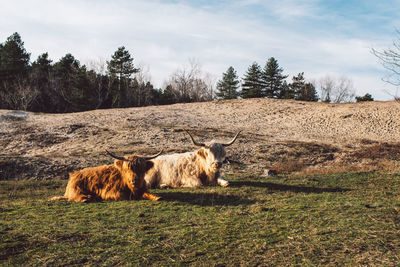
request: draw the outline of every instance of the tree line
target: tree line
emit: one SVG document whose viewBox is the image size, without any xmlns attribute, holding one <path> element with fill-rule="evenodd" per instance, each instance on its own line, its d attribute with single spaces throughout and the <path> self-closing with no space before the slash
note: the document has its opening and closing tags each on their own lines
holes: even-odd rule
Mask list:
<svg viewBox="0 0 400 267">
<path fill-rule="evenodd" d="M 217 96 L 222 99 L 247 98 L 254 98 L 263 97 L 283 99 L 293 99 L 307 101 L 318 101 L 319 99 L 315 86 L 310 82 L 306 82 L 304 76 L 304 72 L 300 73 L 292 78 L 292 81 L 289 85 L 286 80 L 288 76 L 283 74 L 283 70 L 279 65 L 277 60 L 273 57 L 268 59 L 263 69 L 256 61 L 249 67 L 242 80 L 241 91 L 239 91 L 239 78 L 236 72 L 232 66 L 222 75 L 222 79 L 217 84 Z"/>
<path fill-rule="evenodd" d="M 331 96 L 335 88 L 332 79 L 330 86 L 321 86 L 324 98 L 319 98 L 314 83 L 306 81 L 303 72 L 293 77 L 291 83 L 286 82 L 287 75 L 283 75 L 283 70 L 274 57 L 270 57 L 263 68 L 256 62 L 251 65 L 240 81 L 233 67 L 229 67 L 220 80 L 215 84 L 211 76 L 202 72 L 200 66 L 192 60 L 189 67 L 177 70 L 166 81 L 163 89 L 154 87 L 143 68 L 134 65 L 134 59 L 124 46 L 119 47 L 111 56 L 110 61 L 94 63 L 90 66 L 82 65 L 72 54 L 68 53 L 57 62 L 51 60 L 47 52 L 39 55 L 35 61 L 30 62 L 30 55 L 24 47 L 24 43 L 18 33 L 13 33 L 4 43 L 0 43 L 0 109 L 18 109 L 39 112 L 49 112 L 56 113 L 73 112 L 104 108 L 113 108 L 171 104 L 175 103 L 207 101 L 215 99 L 225 99 L 261 97 L 302 100 L 307 101 L 324 101 L 331 102 Z"/>
<path fill-rule="evenodd" d="M 40 112 L 54 112 L 58 113 L 82 111 L 103 108 L 111 108 L 141 106 L 157 104 L 168 104 L 174 102 L 168 94 L 167 90 L 163 91 L 154 88 L 150 81 L 141 78 L 140 70 L 134 66 L 132 55 L 122 46 L 117 49 L 105 66 L 97 66 L 97 72 L 95 68 L 89 69 L 86 65 L 82 65 L 74 56 L 69 53 L 56 62 L 51 61 L 47 52 L 40 55 L 34 62 L 30 63 L 30 54 L 26 50 L 19 34 L 14 32 L 4 43 L 0 44 L 0 108 L 7 109 L 19 109 Z"/>
<path fill-rule="evenodd" d="M 277 60 L 273 57 L 270 57 L 263 68 L 256 62 L 250 65 L 240 83 L 236 70 L 231 65 L 222 75 L 222 79 L 217 84 L 217 97 L 221 99 L 250 98 L 254 98 L 263 97 L 281 99 L 291 99 L 305 101 L 320 101 L 330 103 L 339 103 L 350 102 L 354 100 L 358 102 L 367 101 L 374 101 L 372 95 L 367 93 L 363 96 L 355 96 L 355 90 L 351 79 L 344 76 L 339 78 L 334 78 L 328 75 L 319 79 L 318 81 L 306 81 L 303 71 L 292 77 L 292 80 L 289 84 L 286 79 L 289 75 L 283 75 L 283 70 L 279 65 Z"/>
</svg>

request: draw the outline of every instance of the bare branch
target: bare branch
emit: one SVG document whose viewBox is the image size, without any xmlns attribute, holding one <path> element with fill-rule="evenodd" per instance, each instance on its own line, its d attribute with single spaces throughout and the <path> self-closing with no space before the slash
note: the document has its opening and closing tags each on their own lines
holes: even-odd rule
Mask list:
<svg viewBox="0 0 400 267">
<path fill-rule="evenodd" d="M 382 78 L 382 80 L 388 83 L 396 86 L 400 86 L 400 31 L 396 29 L 397 37 L 392 43 L 393 47 L 385 50 L 378 50 L 374 48 L 371 49 L 372 54 L 374 54 L 379 60 L 381 64 L 385 69 L 389 71 L 389 74 L 385 77 Z M 395 99 L 398 98 L 396 93 Z"/>
<path fill-rule="evenodd" d="M 16 77 L 15 80 L 8 82 L 4 82 L 3 87 L 6 89 L 1 94 L 1 99 L 6 102 L 8 106 L 12 109 L 19 110 L 27 110 L 33 103 L 39 95 L 39 91 L 31 85 L 27 78 L 20 77 Z"/>
<path fill-rule="evenodd" d="M 354 100 L 355 95 L 355 91 L 352 80 L 344 76 L 343 76 L 338 79 L 333 78 L 328 75 L 319 80 L 318 84 L 320 88 L 321 94 L 321 100 L 324 101 L 338 103 L 350 102 Z"/>
<path fill-rule="evenodd" d="M 204 75 L 201 69 L 200 65 L 195 59 L 189 59 L 189 67 L 185 66 L 181 69 L 176 70 L 171 76 L 169 80 L 166 84 L 171 86 L 173 95 L 176 100 L 180 102 L 195 101 L 208 101 L 213 99 L 213 92 L 214 88 L 215 80 L 213 80 L 211 75 L 206 73 Z"/>
</svg>

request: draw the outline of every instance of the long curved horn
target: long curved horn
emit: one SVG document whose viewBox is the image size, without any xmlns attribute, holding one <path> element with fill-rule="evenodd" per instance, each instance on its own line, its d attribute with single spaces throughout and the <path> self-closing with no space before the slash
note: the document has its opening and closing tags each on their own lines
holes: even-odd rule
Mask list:
<svg viewBox="0 0 400 267">
<path fill-rule="evenodd" d="M 130 161 L 124 157 L 116 156 L 116 155 L 112 153 L 107 150 L 106 149 L 107 154 L 116 159 L 126 161 Z"/>
<path fill-rule="evenodd" d="M 228 143 L 222 143 L 223 146 L 230 146 L 231 145 L 236 141 L 237 137 L 241 131 L 239 131 L 232 140 Z"/>
<path fill-rule="evenodd" d="M 158 153 L 153 155 L 147 156 L 137 156 L 143 158 L 147 160 L 150 160 L 155 158 L 162 154 L 163 150 L 162 150 Z"/>
<path fill-rule="evenodd" d="M 202 147 L 205 147 L 205 144 L 203 143 L 196 142 L 193 137 L 189 132 L 190 131 L 185 130 L 186 134 L 187 132 L 190 137 L 194 145 Z"/>
</svg>

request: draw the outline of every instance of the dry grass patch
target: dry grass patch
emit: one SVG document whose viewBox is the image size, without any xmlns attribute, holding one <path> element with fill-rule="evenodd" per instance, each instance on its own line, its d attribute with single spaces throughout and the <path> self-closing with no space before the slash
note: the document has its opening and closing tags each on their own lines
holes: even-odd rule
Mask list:
<svg viewBox="0 0 400 267">
<path fill-rule="evenodd" d="M 312 142 L 307 142 L 290 141 L 277 144 L 259 152 L 259 156 L 264 153 L 267 167 L 277 171 L 279 173 L 286 173 L 298 172 L 310 166 L 313 166 L 333 160 L 339 149 L 332 145 L 326 144 L 320 144 Z"/>
<path fill-rule="evenodd" d="M 383 160 L 399 160 L 400 158 L 400 143 L 373 142 L 356 150 L 355 151 L 350 153 L 349 157 L 354 158 L 354 160 L 363 159 L 370 159 L 374 160 L 378 159 Z"/>
</svg>

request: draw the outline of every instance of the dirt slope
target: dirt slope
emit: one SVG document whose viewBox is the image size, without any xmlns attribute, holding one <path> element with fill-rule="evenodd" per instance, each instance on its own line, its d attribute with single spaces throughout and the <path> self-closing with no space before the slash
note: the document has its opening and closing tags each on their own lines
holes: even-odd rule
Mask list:
<svg viewBox="0 0 400 267">
<path fill-rule="evenodd" d="M 376 102 L 337 104 L 316 103 L 287 100 L 263 99 L 243 100 L 221 101 L 121 109 L 99 110 L 68 114 L 42 114 L 5 110 L 0 110 L 0 179 L 22 179 L 29 178 L 40 179 L 67 178 L 68 172 L 79 168 L 113 162 L 110 158 L 104 154 L 105 148 L 120 153 L 152 153 L 162 149 L 167 153 L 194 150 L 193 146 L 182 129 L 189 129 L 199 141 L 215 140 L 229 141 L 238 130 L 242 131 L 236 143 L 227 149 L 231 164 L 224 167 L 225 172 L 244 171 L 254 173 L 261 173 L 267 168 L 277 169 L 278 173 L 291 172 L 309 173 L 380 170 L 400 170 L 400 104 L 395 102 Z"/>
</svg>

